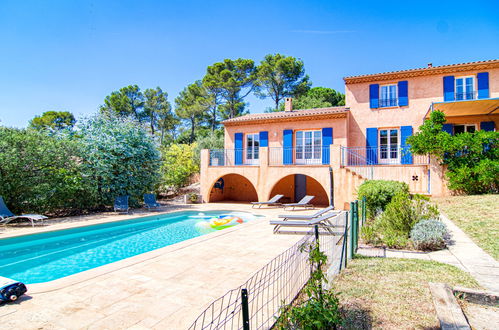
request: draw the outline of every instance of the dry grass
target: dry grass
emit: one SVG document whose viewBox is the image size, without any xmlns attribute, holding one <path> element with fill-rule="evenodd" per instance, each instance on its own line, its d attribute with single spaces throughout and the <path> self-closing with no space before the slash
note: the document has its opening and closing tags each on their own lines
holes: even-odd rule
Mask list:
<svg viewBox="0 0 499 330">
<path fill-rule="evenodd" d="M 373 258 L 361 257 L 352 260 L 344 271 L 334 281 L 334 289 L 340 293 L 339 297 L 346 321 L 345 329 L 438 329 L 438 322 L 427 282 L 445 282 L 452 286 L 457 285 L 467 287 L 478 287 L 477 283 L 471 276 L 455 267 L 440 263 L 420 260 Z"/>
<path fill-rule="evenodd" d="M 497 260 L 499 260 L 499 195 L 496 194 L 492 195 L 454 196 L 449 197 L 432 199 L 438 206 L 441 212 L 443 213 L 471 237 L 473 241 Z"/>
</svg>

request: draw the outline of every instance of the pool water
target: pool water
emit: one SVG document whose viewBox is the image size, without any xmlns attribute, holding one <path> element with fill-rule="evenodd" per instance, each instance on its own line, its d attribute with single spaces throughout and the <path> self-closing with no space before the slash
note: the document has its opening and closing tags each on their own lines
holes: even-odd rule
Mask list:
<svg viewBox="0 0 499 330">
<path fill-rule="evenodd" d="M 101 224 L 10 238 L 0 239 L 0 276 L 11 278 L 28 284 L 40 283 L 57 279 L 107 264 L 170 245 L 220 229 L 228 226 L 216 226 L 220 224 L 230 225 L 250 221 L 258 217 L 249 213 L 224 211 L 210 211 L 202 213 L 195 211 L 186 211 Z"/>
</svg>

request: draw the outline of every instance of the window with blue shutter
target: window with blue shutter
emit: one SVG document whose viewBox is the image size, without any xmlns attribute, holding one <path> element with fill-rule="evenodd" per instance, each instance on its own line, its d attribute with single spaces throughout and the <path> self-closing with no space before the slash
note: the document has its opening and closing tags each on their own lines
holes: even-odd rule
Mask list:
<svg viewBox="0 0 499 330">
<path fill-rule="evenodd" d="M 259 133 L 260 147 L 268 147 L 268 131 L 262 131 L 260 132 Z"/>
<path fill-rule="evenodd" d="M 366 131 L 366 160 L 368 165 L 376 165 L 378 162 L 378 129 L 376 128 L 367 128 Z"/>
<path fill-rule="evenodd" d="M 330 164 L 330 146 L 333 142 L 333 128 L 327 127 L 329 128 L 323 128 L 322 131 L 322 165 L 326 165 Z"/>
<path fill-rule="evenodd" d="M 284 165 L 288 165 L 293 164 L 293 130 L 284 130 L 283 133 L 283 163 Z"/>
<path fill-rule="evenodd" d="M 487 72 L 482 72 L 477 74 L 477 81 L 478 99 L 489 98 L 489 73 Z"/>
<path fill-rule="evenodd" d="M 454 101 L 455 99 L 455 80 L 454 76 L 446 76 L 444 77 L 443 78 L 444 100 L 445 101 Z"/>
<path fill-rule="evenodd" d="M 480 130 L 487 131 L 494 131 L 495 127 L 495 122 L 493 121 L 489 121 L 485 122 L 480 122 Z"/>
<path fill-rule="evenodd" d="M 442 129 L 445 132 L 450 133 L 448 134 L 453 135 L 453 124 L 443 124 Z"/>
<path fill-rule="evenodd" d="M 408 81 L 399 81 L 398 84 L 398 105 L 401 106 L 408 106 Z"/>
<path fill-rule="evenodd" d="M 413 134 L 413 130 L 412 126 L 401 126 L 400 130 L 401 134 L 401 164 L 413 164 L 413 157 L 411 152 L 410 151 L 410 146 L 406 143 L 407 138 Z"/>
<path fill-rule="evenodd" d="M 235 157 L 234 161 L 235 165 L 242 165 L 243 163 L 243 133 L 235 133 Z"/>
<path fill-rule="evenodd" d="M 379 106 L 379 84 L 371 84 L 369 87 L 370 109 L 371 108 L 378 108 Z"/>
</svg>

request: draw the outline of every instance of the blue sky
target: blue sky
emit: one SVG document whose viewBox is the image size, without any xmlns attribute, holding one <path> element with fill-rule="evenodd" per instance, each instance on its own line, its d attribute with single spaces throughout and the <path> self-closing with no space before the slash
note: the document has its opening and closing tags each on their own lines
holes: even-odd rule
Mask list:
<svg viewBox="0 0 499 330">
<path fill-rule="evenodd" d="M 420 1 L 257 1 L 146 1 L 66 1 L 0 0 L 0 119 L 2 125 L 23 127 L 34 116 L 48 110 L 68 110 L 79 116 L 95 112 L 107 94 L 129 84 L 138 84 L 142 89 L 159 86 L 170 94 L 170 102 L 188 84 L 203 77 L 207 66 L 225 58 L 249 58 L 260 61 L 265 54 L 277 52 L 301 58 L 314 86 L 324 86 L 344 91 L 343 76 L 389 71 L 426 66 L 428 62 L 438 65 L 499 58 L 499 14 L 496 1 Z M 247 98 L 251 112 L 262 112 L 272 101 Z"/>
</svg>

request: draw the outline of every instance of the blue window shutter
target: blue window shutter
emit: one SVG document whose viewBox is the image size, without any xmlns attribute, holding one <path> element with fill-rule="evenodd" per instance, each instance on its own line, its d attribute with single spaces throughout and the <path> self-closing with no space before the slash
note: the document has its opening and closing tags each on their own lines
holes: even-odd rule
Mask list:
<svg viewBox="0 0 499 330">
<path fill-rule="evenodd" d="M 445 132 L 450 133 L 448 134 L 453 135 L 453 124 L 443 124 L 442 130 Z"/>
<path fill-rule="evenodd" d="M 379 84 L 371 84 L 369 87 L 370 109 L 371 108 L 378 108 L 379 106 Z"/>
<path fill-rule="evenodd" d="M 487 72 L 482 72 L 477 74 L 477 80 L 478 98 L 481 99 L 485 98 L 489 98 L 489 73 Z"/>
<path fill-rule="evenodd" d="M 293 130 L 284 130 L 283 133 L 283 163 L 284 165 L 288 165 L 293 164 Z"/>
<path fill-rule="evenodd" d="M 376 165 L 378 162 L 378 129 L 376 128 L 367 128 L 366 131 L 366 152 L 367 164 L 370 165 Z"/>
<path fill-rule="evenodd" d="M 455 99 L 455 80 L 454 76 L 445 76 L 444 78 L 443 76 L 444 96 L 444 101 L 454 101 Z"/>
<path fill-rule="evenodd" d="M 408 81 L 399 81 L 398 84 L 398 105 L 401 106 L 408 106 Z"/>
<path fill-rule="evenodd" d="M 329 127 L 327 128 L 323 128 L 322 131 L 322 165 L 326 165 L 330 164 L 330 146 L 333 142 L 333 128 Z"/>
<path fill-rule="evenodd" d="M 487 131 L 494 131 L 495 127 L 495 122 L 493 121 L 489 121 L 485 122 L 480 122 L 480 130 Z"/>
<path fill-rule="evenodd" d="M 413 134 L 413 130 L 412 126 L 401 126 L 401 163 L 404 164 L 413 164 L 413 157 L 411 152 L 410 151 L 410 147 L 406 142 L 407 138 Z"/>
<path fill-rule="evenodd" d="M 235 133 L 235 165 L 242 165 L 243 163 L 243 133 Z"/>
<path fill-rule="evenodd" d="M 262 131 L 260 132 L 259 133 L 260 147 L 268 147 L 268 131 Z"/>
</svg>

